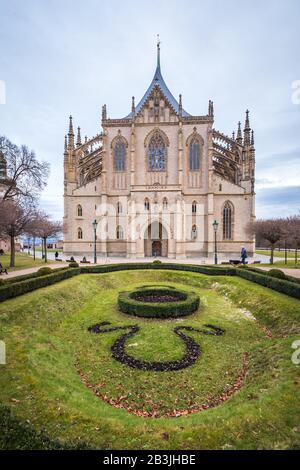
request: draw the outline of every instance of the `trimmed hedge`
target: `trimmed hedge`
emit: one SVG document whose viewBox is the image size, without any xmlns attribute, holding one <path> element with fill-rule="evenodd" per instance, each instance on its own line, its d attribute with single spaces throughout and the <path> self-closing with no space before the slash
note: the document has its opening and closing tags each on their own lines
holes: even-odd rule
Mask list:
<svg viewBox="0 0 300 470">
<path fill-rule="evenodd" d="M 204 274 L 213 275 L 234 276 L 236 273 L 236 269 L 232 267 L 222 267 L 195 265 L 168 263 L 162 263 L 158 264 L 150 263 L 126 263 L 122 264 L 103 265 L 95 266 L 85 266 L 81 267 L 81 273 L 103 273 L 126 270 L 152 269 L 167 270 L 176 270 L 181 271 L 194 272 Z"/>
<path fill-rule="evenodd" d="M 124 313 L 141 317 L 166 319 L 169 318 L 174 318 L 188 315 L 194 312 L 198 309 L 200 301 L 199 296 L 196 294 L 177 289 L 159 288 L 152 288 L 138 289 L 134 291 L 126 292 L 121 292 L 118 297 L 118 305 L 120 310 Z M 167 302 L 150 302 L 139 300 L 135 297 L 142 294 L 146 295 L 165 294 L 169 294 L 178 297 L 179 300 Z"/>
<path fill-rule="evenodd" d="M 52 274 L 53 272 L 51 268 L 46 266 L 44 267 L 40 267 L 42 268 L 38 269 L 37 274 L 40 276 L 49 275 L 47 274 Z"/>
<path fill-rule="evenodd" d="M 255 272 L 262 275 L 270 276 L 270 272 L 273 270 L 263 270 L 263 269 L 250 266 L 245 266 L 243 265 L 238 267 L 238 269 L 242 269 L 250 271 Z M 300 279 L 289 275 L 287 274 L 285 274 L 285 278 L 284 279 L 290 282 L 294 282 L 295 283 L 300 284 Z M 280 270 L 274 269 L 274 270 L 278 271 L 282 271 Z"/>
<path fill-rule="evenodd" d="M 216 276 L 220 275 L 225 276 L 238 276 L 286 294 L 292 297 L 300 299 L 300 279 L 294 278 L 290 276 L 286 276 L 286 280 L 277 279 L 268 275 L 268 272 L 257 268 L 243 267 L 236 268 L 232 267 L 187 265 L 183 264 L 165 263 L 158 264 L 150 263 L 124 263 L 119 264 L 92 266 L 85 266 L 73 268 L 64 267 L 53 270 L 53 274 L 41 276 L 37 273 L 33 273 L 28 275 L 20 276 L 6 280 L 0 284 L 0 302 L 55 283 L 82 273 L 106 273 L 127 270 L 150 269 L 170 270 L 192 272 L 209 275 Z"/>
<path fill-rule="evenodd" d="M 67 279 L 79 274 L 80 274 L 80 268 L 72 268 L 65 270 L 61 270 L 55 273 L 43 276 L 36 277 L 7 285 L 0 285 L 0 301 L 4 301 L 15 297 L 35 290 L 39 288 L 48 286 L 65 279 Z"/>
<path fill-rule="evenodd" d="M 2 278 L 4 285 L 12 284 L 30 279 L 36 278 L 41 276 L 38 269 L 38 271 L 37 271 L 33 273 L 17 276 L 11 278 L 5 279 L 7 278 Z M 56 273 L 56 272 L 68 269 L 68 266 L 64 266 L 66 267 L 57 268 L 52 270 L 51 269 L 52 273 Z"/>
<path fill-rule="evenodd" d="M 278 279 L 286 279 L 286 276 L 284 272 L 278 269 L 272 269 L 267 272 L 269 276 L 271 276 Z"/>
<path fill-rule="evenodd" d="M 274 277 L 265 274 L 261 274 L 251 270 L 243 269 L 237 269 L 236 273 L 240 277 L 259 284 L 263 286 L 295 298 L 300 299 L 300 285 L 294 282 L 290 282 L 289 280 L 278 279 Z"/>
<path fill-rule="evenodd" d="M 76 262 L 70 262 L 69 265 L 70 268 L 78 268 L 79 266 L 80 265 Z"/>
</svg>

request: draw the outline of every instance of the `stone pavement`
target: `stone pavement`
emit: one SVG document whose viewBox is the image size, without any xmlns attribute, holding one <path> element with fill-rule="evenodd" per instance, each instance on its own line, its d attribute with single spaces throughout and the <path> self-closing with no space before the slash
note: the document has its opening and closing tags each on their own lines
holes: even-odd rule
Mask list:
<svg viewBox="0 0 300 470">
<path fill-rule="evenodd" d="M 8 275 L 4 274 L 0 274 L 0 279 L 4 279 L 3 280 L 23 275 L 31 274 L 37 271 L 42 267 L 50 267 L 51 269 L 60 268 L 68 265 L 65 263 L 53 264 L 55 263 L 47 264 L 45 262 L 45 266 L 41 266 L 37 267 L 22 269 L 9 272 L 9 267 L 8 270 Z"/>
<path fill-rule="evenodd" d="M 98 257 L 97 263 L 98 265 L 126 263 L 147 262 L 153 262 L 155 258 L 142 258 L 136 259 L 108 257 Z M 157 258 L 164 262 L 184 264 L 191 264 L 208 265 L 214 263 L 213 259 L 204 258 L 186 259 L 175 259 Z M 2 274 L 0 279 L 9 279 L 18 276 L 30 274 L 35 272 L 43 266 L 38 266 L 40 267 L 23 269 L 10 272 L 8 275 Z M 68 265 L 65 262 L 66 257 L 60 253 L 60 257 L 63 261 L 58 263 L 44 264 L 52 269 L 60 268 Z M 300 269 L 284 268 L 280 268 L 285 273 L 295 277 L 300 278 Z M 249 259 L 249 263 L 251 263 L 255 260 L 265 263 L 269 261 L 269 257 L 262 255 L 256 255 L 254 259 Z M 272 269 L 272 266 L 268 267 L 263 267 L 258 264 L 257 267 L 266 270 Z M 54 260 L 54 253 L 49 253 L 49 259 Z M 274 258 L 274 260 L 279 260 L 282 258 Z M 92 261 L 92 258 L 88 258 L 89 261 Z M 85 265 L 80 263 L 81 267 Z M 87 265 L 94 265 L 92 263 Z"/>
<path fill-rule="evenodd" d="M 279 269 L 285 273 L 286 274 L 300 279 L 300 269 L 288 268 L 283 268 L 281 267 L 277 269 Z M 276 266 L 264 267 L 257 266 L 260 268 L 260 269 L 268 271 L 268 270 L 276 268 L 277 270 Z"/>
</svg>

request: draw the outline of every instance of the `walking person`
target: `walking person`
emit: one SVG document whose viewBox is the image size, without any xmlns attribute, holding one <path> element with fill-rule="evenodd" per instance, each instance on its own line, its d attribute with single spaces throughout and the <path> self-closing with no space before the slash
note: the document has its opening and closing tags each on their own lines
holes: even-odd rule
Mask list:
<svg viewBox="0 0 300 470">
<path fill-rule="evenodd" d="M 246 260 L 248 256 L 247 253 L 247 251 L 245 247 L 242 247 L 241 254 L 242 265 L 243 264 L 245 265 L 246 264 Z"/>
</svg>

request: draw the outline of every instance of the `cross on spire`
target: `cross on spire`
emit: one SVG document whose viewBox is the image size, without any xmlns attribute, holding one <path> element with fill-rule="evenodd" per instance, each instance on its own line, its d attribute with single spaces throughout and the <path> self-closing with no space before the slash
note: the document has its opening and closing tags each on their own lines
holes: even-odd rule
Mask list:
<svg viewBox="0 0 300 470">
<path fill-rule="evenodd" d="M 160 68 L 160 45 L 161 43 L 159 34 L 157 34 L 157 68 Z"/>
</svg>

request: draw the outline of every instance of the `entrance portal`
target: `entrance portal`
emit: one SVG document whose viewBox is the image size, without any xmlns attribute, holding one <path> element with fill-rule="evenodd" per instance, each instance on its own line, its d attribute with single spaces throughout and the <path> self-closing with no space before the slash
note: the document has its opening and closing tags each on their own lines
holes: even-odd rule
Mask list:
<svg viewBox="0 0 300 470">
<path fill-rule="evenodd" d="M 152 256 L 156 257 L 157 256 L 162 256 L 162 242 L 158 240 L 152 242 Z"/>
<path fill-rule="evenodd" d="M 160 222 L 156 221 L 149 225 L 145 232 L 144 239 L 144 253 L 146 257 L 168 257 L 168 234 L 166 230 Z"/>
</svg>

